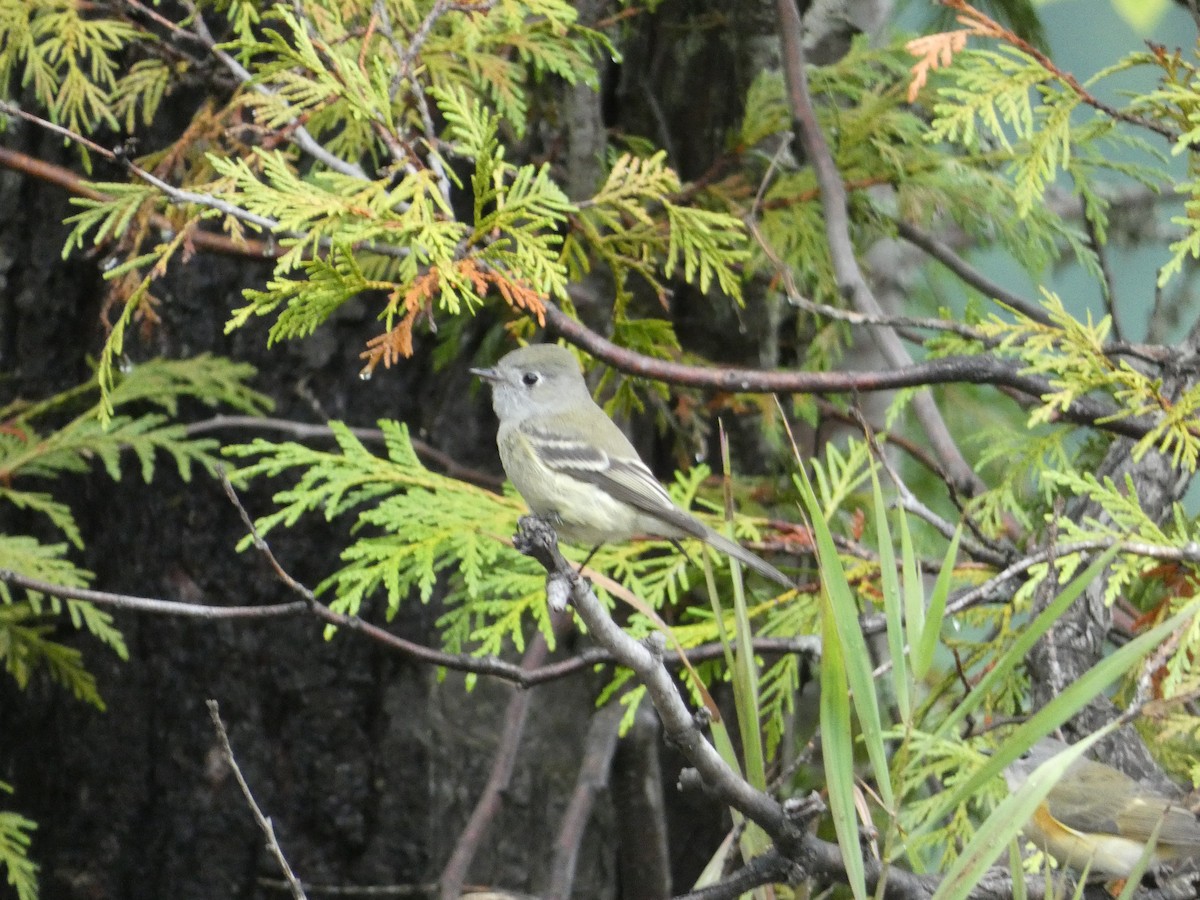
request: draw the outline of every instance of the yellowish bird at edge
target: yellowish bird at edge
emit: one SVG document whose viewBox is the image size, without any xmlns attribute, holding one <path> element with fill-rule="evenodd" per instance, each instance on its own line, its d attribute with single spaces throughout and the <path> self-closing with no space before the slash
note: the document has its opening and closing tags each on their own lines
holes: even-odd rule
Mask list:
<svg viewBox="0 0 1200 900">
<path fill-rule="evenodd" d="M 1200 821 L 1194 813 L 1111 766 L 1081 757 L 1069 766 L 1023 829 L 1026 837 L 1063 864 L 1081 872 L 1086 869 L 1116 878 L 1127 878 L 1145 850 L 1156 827 L 1158 832 L 1150 869 L 1190 859 L 1200 860 Z M 1046 737 L 1004 772 L 1010 789 L 1015 792 L 1038 766 L 1067 749 L 1067 743 Z"/>
</svg>

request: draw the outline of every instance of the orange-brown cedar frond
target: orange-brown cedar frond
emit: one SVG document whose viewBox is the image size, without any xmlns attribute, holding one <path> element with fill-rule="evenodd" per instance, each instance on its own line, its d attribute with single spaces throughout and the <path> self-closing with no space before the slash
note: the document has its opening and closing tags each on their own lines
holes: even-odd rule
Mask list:
<svg viewBox="0 0 1200 900">
<path fill-rule="evenodd" d="M 908 102 L 913 103 L 926 82 L 930 71 L 951 65 L 954 55 L 965 49 L 969 37 L 973 36 L 1000 39 L 1024 48 L 1029 46 L 1015 34 L 963 0 L 943 0 L 944 5 L 958 12 L 957 21 L 965 27 L 961 29 L 924 36 L 909 41 L 905 46 L 909 53 L 919 58 L 910 70 L 913 76 L 907 94 Z"/>
</svg>

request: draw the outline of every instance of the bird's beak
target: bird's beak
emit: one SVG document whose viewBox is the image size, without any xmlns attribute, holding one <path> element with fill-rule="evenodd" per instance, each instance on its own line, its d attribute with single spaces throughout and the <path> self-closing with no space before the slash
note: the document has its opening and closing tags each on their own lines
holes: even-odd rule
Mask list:
<svg viewBox="0 0 1200 900">
<path fill-rule="evenodd" d="M 479 368 L 470 368 L 469 371 L 473 374 L 488 382 L 493 383 L 497 382 L 502 379 L 500 373 L 494 368 L 489 368 L 485 369 Z"/>
</svg>

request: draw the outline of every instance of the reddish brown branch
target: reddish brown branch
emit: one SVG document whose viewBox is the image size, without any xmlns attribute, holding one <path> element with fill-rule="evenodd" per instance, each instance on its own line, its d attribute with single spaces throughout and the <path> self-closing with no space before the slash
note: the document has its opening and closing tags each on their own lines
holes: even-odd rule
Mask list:
<svg viewBox="0 0 1200 900">
<path fill-rule="evenodd" d="M 1022 373 L 1023 363 L 987 355 L 946 357 L 884 371 L 826 372 L 767 370 L 691 365 L 649 357 L 618 346 L 552 305 L 546 304 L 547 328 L 609 365 L 628 374 L 689 387 L 738 393 L 821 394 L 868 392 L 918 386 L 955 383 L 986 384 L 1007 387 L 1036 399 L 1053 391 L 1047 380 Z M 1115 406 L 1085 397 L 1074 401 L 1061 415 L 1067 420 L 1095 426 L 1109 432 L 1139 438 L 1149 432 L 1153 424 L 1141 418 L 1110 419 L 1119 412 Z"/>
</svg>

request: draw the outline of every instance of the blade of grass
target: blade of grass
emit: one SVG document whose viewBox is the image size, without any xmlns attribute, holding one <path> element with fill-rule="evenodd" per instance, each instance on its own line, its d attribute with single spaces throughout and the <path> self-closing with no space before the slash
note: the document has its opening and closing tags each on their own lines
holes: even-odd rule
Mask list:
<svg viewBox="0 0 1200 900">
<path fill-rule="evenodd" d="M 1126 883 L 1116 900 L 1132 900 L 1135 891 L 1141 886 L 1143 878 L 1154 856 L 1160 832 L 1165 822 L 1165 815 L 1160 817 L 1154 826 L 1144 849 L 1127 877 Z"/>
<path fill-rule="evenodd" d="M 1027 900 L 1027 893 L 1019 841 L 1015 836 L 1008 841 L 1009 859 L 1009 870 L 1012 882 L 1012 900 Z"/>
<path fill-rule="evenodd" d="M 725 629 L 723 613 L 718 598 L 715 575 L 709 558 L 706 553 L 702 558 L 708 592 L 712 602 L 719 639 L 724 649 L 727 665 L 732 673 L 735 669 L 732 644 Z M 746 822 L 740 812 L 730 809 L 735 827 L 746 824 L 742 831 L 739 845 L 745 859 L 752 858 L 768 848 L 771 841 L 755 822 Z M 726 721 L 722 718 L 715 718 L 709 723 L 714 747 L 734 772 L 743 775 L 743 760 L 739 758 L 731 738 Z M 735 682 L 735 712 L 744 735 L 744 712 L 737 697 Z M 754 721 L 757 726 L 757 717 Z"/>
<path fill-rule="evenodd" d="M 888 523 L 886 505 L 876 471 L 872 465 L 871 474 L 880 567 L 880 585 L 887 628 L 887 642 L 892 665 L 892 680 L 897 709 L 904 725 L 911 725 L 912 715 L 910 695 L 911 670 L 905 651 L 902 599 L 891 532 Z M 901 508 L 898 515 L 905 516 Z"/>
<path fill-rule="evenodd" d="M 762 734 L 757 665 L 752 645 L 753 635 L 746 600 L 741 565 L 735 560 L 731 560 L 735 624 L 733 664 L 731 670 L 739 729 L 741 735 L 747 781 L 760 790 L 766 790 L 766 762 Z M 733 514 L 728 438 L 720 422 L 720 443 L 725 483 L 725 508 L 727 525 Z M 731 530 L 727 535 L 731 540 L 735 540 Z"/>
<path fill-rule="evenodd" d="M 851 712 L 842 643 L 839 639 L 834 615 L 827 608 L 823 614 L 823 651 L 821 659 L 820 722 L 821 744 L 830 809 L 849 884 L 857 900 L 865 900 L 867 894 L 854 793 L 855 788 Z M 824 591 L 822 601 L 827 607 L 831 601 Z"/>
<path fill-rule="evenodd" d="M 955 532 L 950 542 L 932 592 L 918 643 L 910 646 L 914 679 L 923 679 L 931 669 L 940 637 L 943 618 L 952 580 L 954 562 L 956 558 L 962 531 L 961 525 Z"/>
<path fill-rule="evenodd" d="M 902 515 L 899 520 L 899 526 L 901 541 L 904 610 L 907 635 L 907 645 L 911 648 L 919 645 L 921 637 L 925 629 L 926 612 L 925 608 L 923 583 L 908 523 L 907 517 Z M 914 670 L 914 678 L 918 677 Z"/>
<path fill-rule="evenodd" d="M 891 813 L 895 808 L 878 701 L 875 691 L 871 657 L 859 625 L 857 604 L 820 505 L 805 472 L 802 468 L 796 481 L 800 488 L 802 501 L 807 508 L 816 550 L 823 595 L 828 599 L 823 611 L 833 619 L 845 662 L 845 674 L 878 790 L 886 808 Z"/>
</svg>

